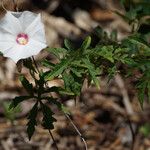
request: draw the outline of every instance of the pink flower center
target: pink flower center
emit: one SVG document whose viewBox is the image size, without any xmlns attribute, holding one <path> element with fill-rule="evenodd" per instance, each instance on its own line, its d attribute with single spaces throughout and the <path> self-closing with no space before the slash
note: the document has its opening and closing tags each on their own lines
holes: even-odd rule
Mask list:
<svg viewBox="0 0 150 150">
<path fill-rule="evenodd" d="M 28 43 L 28 39 L 29 39 L 27 34 L 23 33 L 21 33 L 17 35 L 16 42 L 21 45 L 26 45 Z"/>
</svg>

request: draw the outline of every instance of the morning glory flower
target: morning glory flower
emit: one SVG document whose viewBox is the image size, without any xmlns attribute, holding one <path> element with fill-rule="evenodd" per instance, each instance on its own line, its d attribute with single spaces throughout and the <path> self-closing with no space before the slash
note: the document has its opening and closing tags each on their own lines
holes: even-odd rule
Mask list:
<svg viewBox="0 0 150 150">
<path fill-rule="evenodd" d="M 43 49 L 47 47 L 46 42 L 44 27 L 44 26 L 41 20 L 41 16 L 40 14 L 36 14 L 28 11 L 21 12 L 17 12 L 7 11 L 7 12 L 4 17 L 0 20 L 0 52 L 4 54 L 2 56 L 11 58 L 16 63 L 21 59 L 23 59 L 36 55 Z"/>
</svg>

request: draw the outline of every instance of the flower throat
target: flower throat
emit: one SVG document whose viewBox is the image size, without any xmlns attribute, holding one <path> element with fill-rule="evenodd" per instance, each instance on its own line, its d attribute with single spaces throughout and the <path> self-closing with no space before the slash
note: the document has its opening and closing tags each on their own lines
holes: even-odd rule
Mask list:
<svg viewBox="0 0 150 150">
<path fill-rule="evenodd" d="M 26 45 L 28 43 L 28 39 L 29 39 L 27 34 L 23 33 L 21 33 L 17 35 L 16 42 L 21 45 Z"/>
</svg>

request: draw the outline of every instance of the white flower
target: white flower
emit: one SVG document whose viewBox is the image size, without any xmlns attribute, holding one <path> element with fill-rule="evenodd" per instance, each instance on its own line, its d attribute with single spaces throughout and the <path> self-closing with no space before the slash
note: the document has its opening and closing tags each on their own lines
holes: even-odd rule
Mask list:
<svg viewBox="0 0 150 150">
<path fill-rule="evenodd" d="M 10 58 L 16 62 L 21 59 L 24 59 L 32 56 L 37 54 L 43 49 L 47 47 L 46 42 L 45 35 L 44 26 L 41 20 L 41 16 L 40 14 L 36 14 L 28 11 L 20 12 L 14 12 L 8 11 L 4 17 L 0 20 L 0 52 L 2 52 L 5 57 L 9 57 Z"/>
</svg>

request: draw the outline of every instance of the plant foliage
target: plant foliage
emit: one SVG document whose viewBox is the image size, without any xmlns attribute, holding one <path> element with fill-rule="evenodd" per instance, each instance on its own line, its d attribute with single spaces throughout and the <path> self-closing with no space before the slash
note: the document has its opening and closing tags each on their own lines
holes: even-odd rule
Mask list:
<svg viewBox="0 0 150 150">
<path fill-rule="evenodd" d="M 43 60 L 41 64 L 49 70 L 45 72 L 38 70 L 37 66 L 33 60 L 29 59 L 24 61 L 24 65 L 29 71 L 34 83 L 30 83 L 30 82 L 24 75 L 20 75 L 20 80 L 23 86 L 27 93 L 27 95 L 14 98 L 10 106 L 11 109 L 17 107 L 20 102 L 27 100 L 31 100 L 36 101 L 30 112 L 28 116 L 27 131 L 30 140 L 36 128 L 38 115 L 42 111 L 43 118 L 41 124 L 44 128 L 50 130 L 54 128 L 54 123 L 56 120 L 54 117 L 54 113 L 49 106 L 56 105 L 58 109 L 64 113 L 68 114 L 69 113 L 65 106 L 58 99 L 53 97 L 51 93 L 54 92 L 61 96 L 67 96 L 75 99 L 78 96 L 80 96 L 83 84 L 85 79 L 87 79 L 89 84 L 95 84 L 97 88 L 100 88 L 100 84 L 101 76 L 105 75 L 110 79 L 114 77 L 118 73 L 122 74 L 125 77 L 135 77 L 136 80 L 135 85 L 135 89 L 137 90 L 141 106 L 143 106 L 144 100 L 148 98 L 150 102 L 150 42 L 150 31 L 146 32 L 141 31 L 142 26 L 150 23 L 147 15 L 150 15 L 150 2 L 145 0 L 138 3 L 133 3 L 129 4 L 128 1 L 122 0 L 123 5 L 127 11 L 124 15 L 119 12 L 115 12 L 131 25 L 132 31 L 129 36 L 121 41 L 117 41 L 117 33 L 118 32 L 114 31 L 110 34 L 108 34 L 100 27 L 95 28 L 92 34 L 86 38 L 78 48 L 71 42 L 67 38 L 64 42 L 65 47 L 61 48 L 48 48 L 47 51 L 52 54 L 56 57 L 58 61 L 57 63 L 53 63 L 47 59 Z M 47 83 L 54 79 L 58 79 L 63 81 L 63 86 L 59 87 L 49 87 Z M 97 43 L 93 40 L 97 37 Z M 139 76 L 136 76 L 135 72 L 138 72 Z"/>
</svg>

